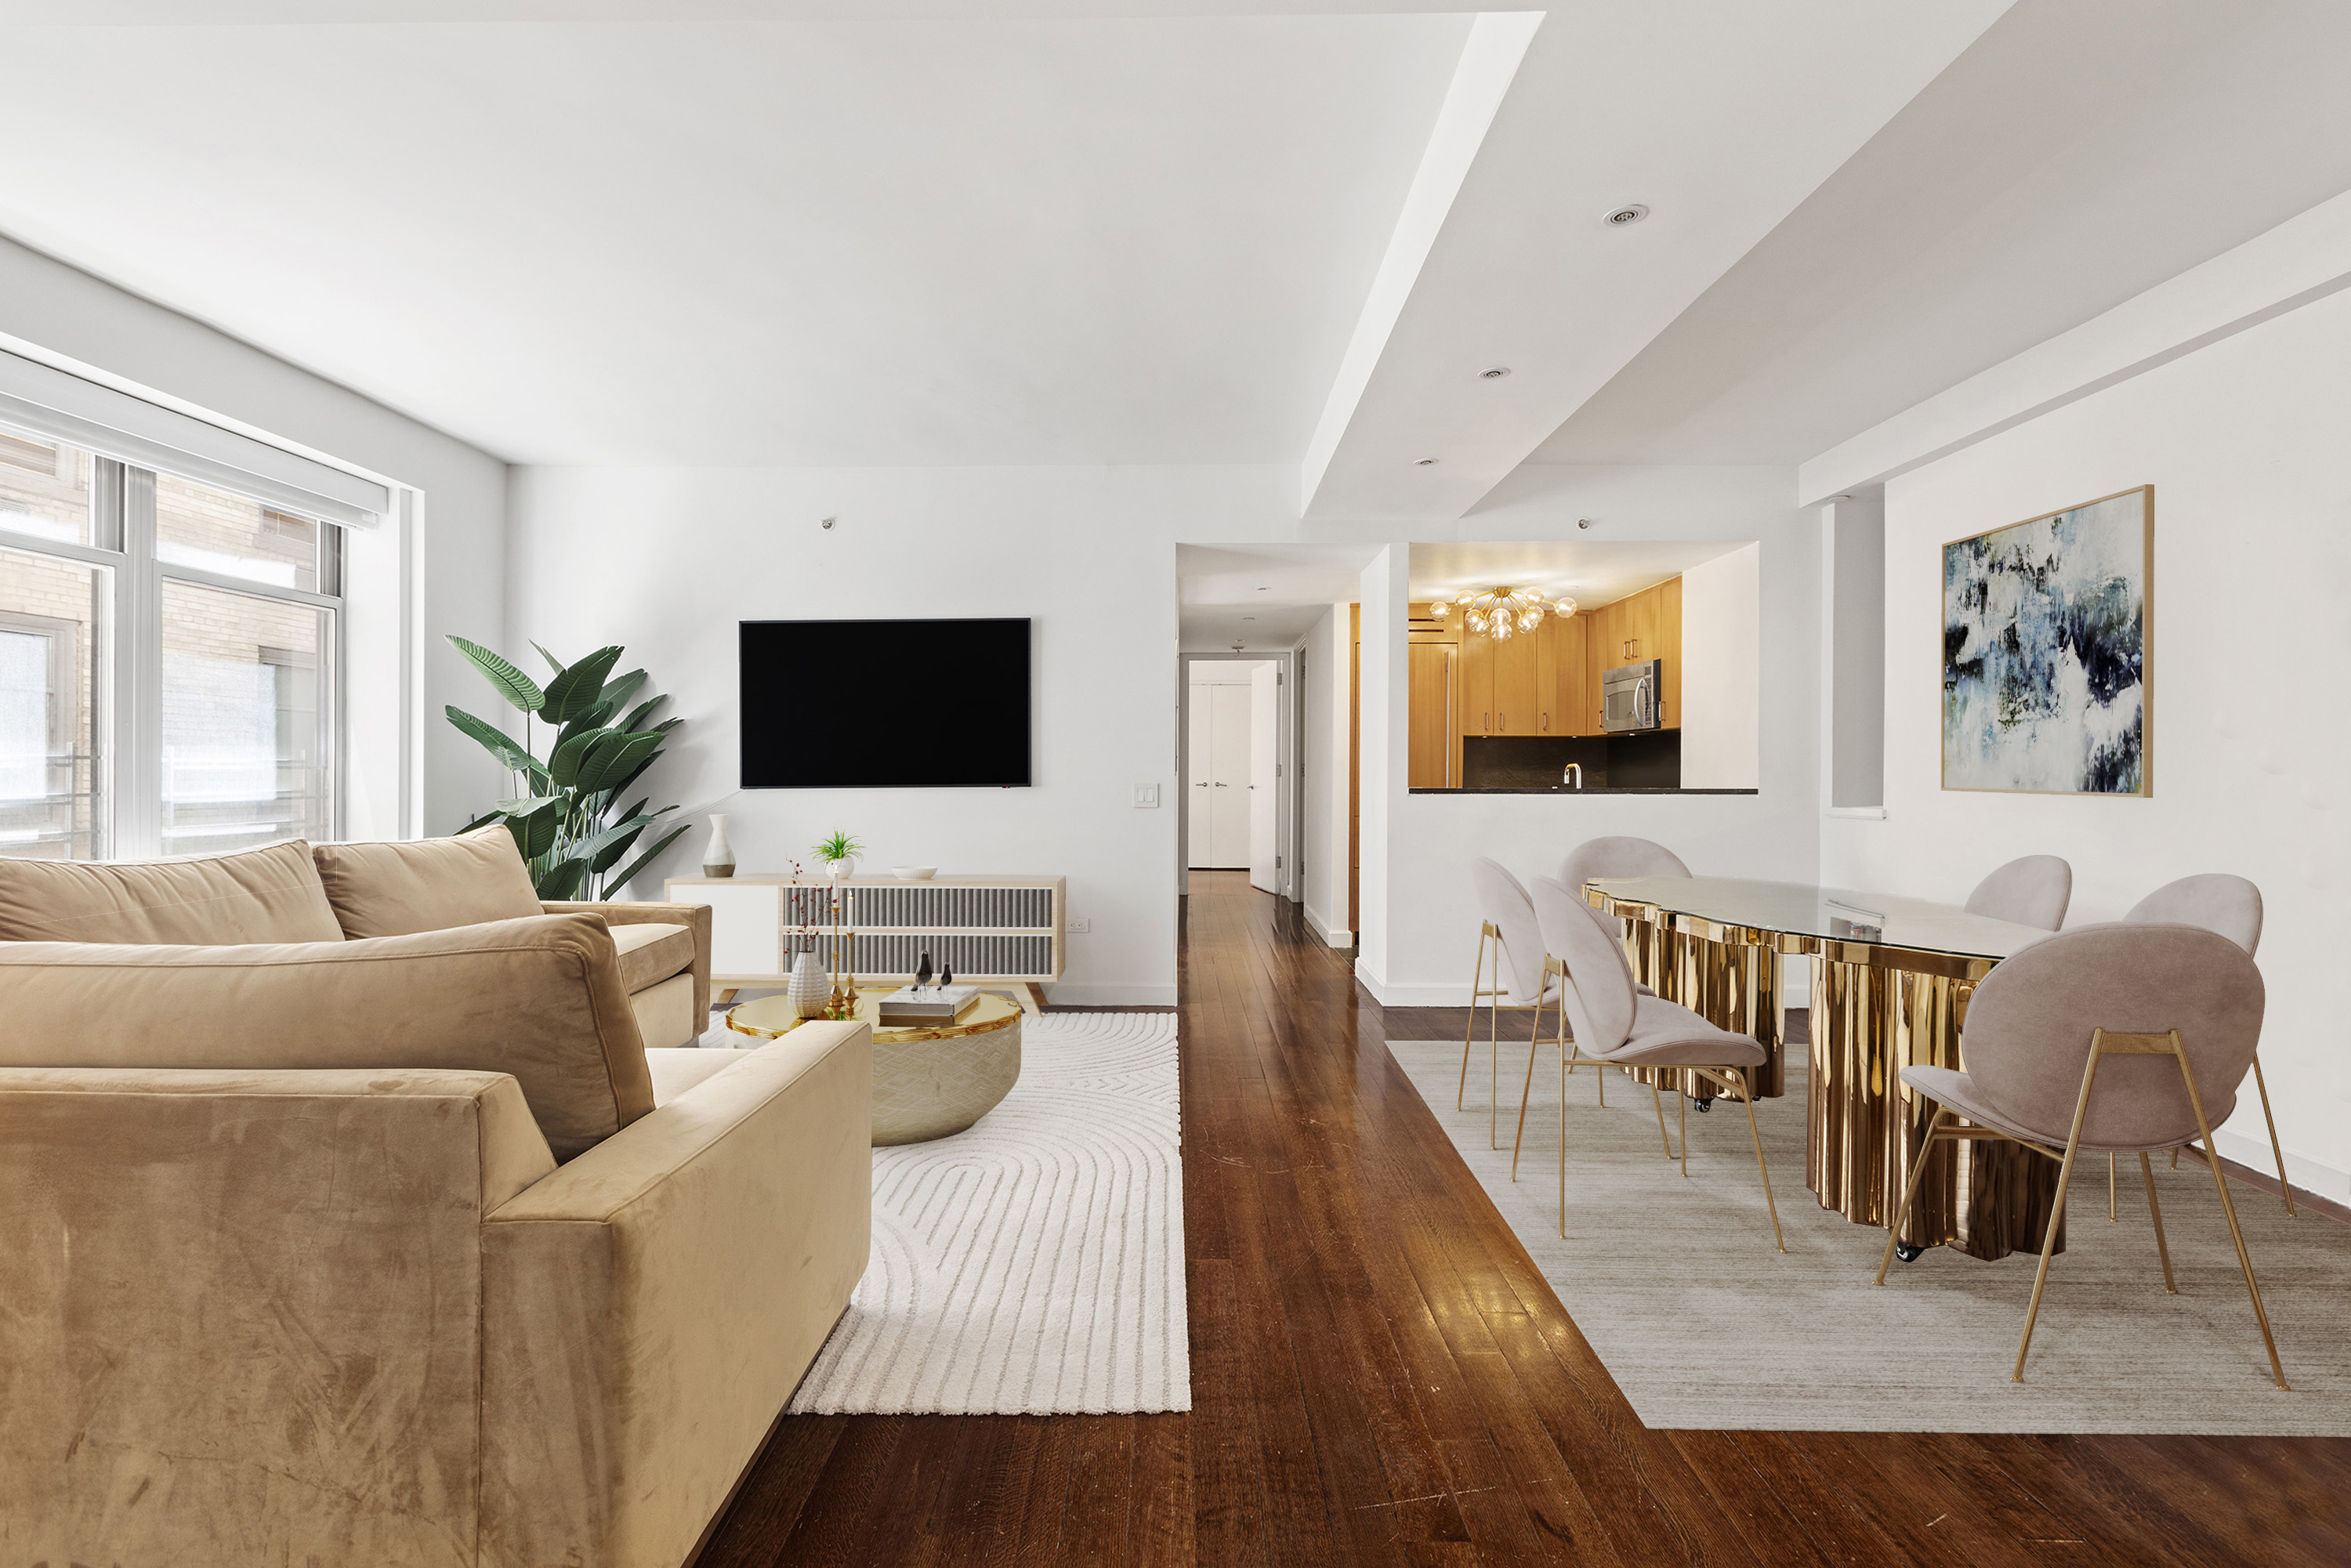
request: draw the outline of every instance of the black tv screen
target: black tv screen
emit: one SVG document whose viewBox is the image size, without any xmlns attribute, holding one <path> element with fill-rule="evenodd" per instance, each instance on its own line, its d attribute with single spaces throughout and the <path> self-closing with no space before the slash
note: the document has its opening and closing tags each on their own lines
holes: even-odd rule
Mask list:
<svg viewBox="0 0 2351 1568">
<path fill-rule="evenodd" d="M 1018 787 L 1030 786 L 1030 620 L 1024 618 L 916 620 L 747 621 L 739 623 L 741 785 L 758 789 Z"/>
</svg>

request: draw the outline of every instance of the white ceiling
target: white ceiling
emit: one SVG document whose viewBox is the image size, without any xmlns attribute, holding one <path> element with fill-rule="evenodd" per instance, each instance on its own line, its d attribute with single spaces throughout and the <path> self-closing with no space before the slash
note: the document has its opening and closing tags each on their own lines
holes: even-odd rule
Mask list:
<svg viewBox="0 0 2351 1568">
<path fill-rule="evenodd" d="M 0 230 L 519 462 L 705 465 L 1301 464 L 1301 509 L 1321 519 L 1458 518 L 1519 462 L 1795 463 L 2351 185 L 2351 4 L 2325 0 L 1591 0 L 1543 13 L 1530 43 L 1465 61 L 1464 40 L 1526 28 L 1444 0 L 0 0 Z M 1327 603 L 1329 563 L 1295 562 L 1286 605 Z M 1651 205 L 1647 222 L 1610 231 L 1599 215 L 1626 200 Z"/>
<path fill-rule="evenodd" d="M 549 464 L 967 465 L 1295 462 L 1310 433 L 1470 24 L 1466 15 L 1106 20 L 0 28 L 9 85 L 0 98 L 0 231 L 222 328 L 515 461 Z"/>
<path fill-rule="evenodd" d="M 1544 443 L 1533 460 L 1554 463 L 1797 463 L 1997 362 L 2076 325 L 2351 186 L 2351 5 L 2328 0 L 2022 0 Z"/>
<path fill-rule="evenodd" d="M 1409 598 L 1418 601 L 1497 587 L 1531 587 L 1553 598 L 1572 596 L 1583 609 L 1598 608 L 1674 577 L 1694 566 L 1745 548 L 1746 541 L 1564 541 L 1424 543 L 1410 547 Z"/>
<path fill-rule="evenodd" d="M 1360 575 L 1383 546 L 1356 544 L 1241 545 L 1238 546 L 1178 545 L 1179 637 L 1186 649 L 1226 648 L 1238 640 L 1253 649 L 1292 646 L 1335 603 L 1355 601 L 1360 596 Z"/>
</svg>

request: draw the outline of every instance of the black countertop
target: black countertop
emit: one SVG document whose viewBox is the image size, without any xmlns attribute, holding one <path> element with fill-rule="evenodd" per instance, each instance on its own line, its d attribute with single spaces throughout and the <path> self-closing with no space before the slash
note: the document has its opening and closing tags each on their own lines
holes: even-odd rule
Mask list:
<svg viewBox="0 0 2351 1568">
<path fill-rule="evenodd" d="M 1753 788 L 1600 787 L 1579 789 L 1563 785 L 1517 787 L 1413 788 L 1408 792 L 1415 795 L 1490 795 L 1511 794 L 1590 795 L 1758 795 L 1761 790 Z"/>
</svg>

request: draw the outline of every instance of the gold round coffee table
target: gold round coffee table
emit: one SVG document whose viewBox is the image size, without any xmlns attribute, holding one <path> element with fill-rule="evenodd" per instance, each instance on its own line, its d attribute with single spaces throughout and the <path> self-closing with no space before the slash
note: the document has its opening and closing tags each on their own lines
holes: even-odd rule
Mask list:
<svg viewBox="0 0 2351 1568">
<path fill-rule="evenodd" d="M 861 989 L 854 1016 L 872 1027 L 872 1144 L 878 1147 L 932 1140 L 966 1130 L 1005 1098 L 1019 1075 L 1022 1010 L 999 994 L 983 992 L 951 1023 L 883 1028 L 875 1022 L 880 999 L 899 987 Z M 742 1003 L 726 1014 L 727 1028 L 757 1040 L 774 1040 L 808 1021 L 798 1018 L 788 998 L 774 996 Z"/>
</svg>

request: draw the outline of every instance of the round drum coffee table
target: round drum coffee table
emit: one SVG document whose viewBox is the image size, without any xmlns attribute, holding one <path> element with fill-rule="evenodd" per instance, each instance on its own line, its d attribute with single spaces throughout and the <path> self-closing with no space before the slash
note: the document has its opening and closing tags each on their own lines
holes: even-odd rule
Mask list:
<svg viewBox="0 0 2351 1568">
<path fill-rule="evenodd" d="M 1019 1078 L 1023 1011 L 1008 998 L 983 991 L 952 1023 L 883 1028 L 875 1022 L 880 999 L 898 987 L 861 990 L 854 1016 L 872 1027 L 872 1145 L 884 1146 L 932 1140 L 966 1130 L 1003 1100 Z M 798 1018 L 789 998 L 778 995 L 740 1004 L 727 1014 L 727 1028 L 755 1040 L 774 1040 L 808 1021 Z"/>
</svg>

